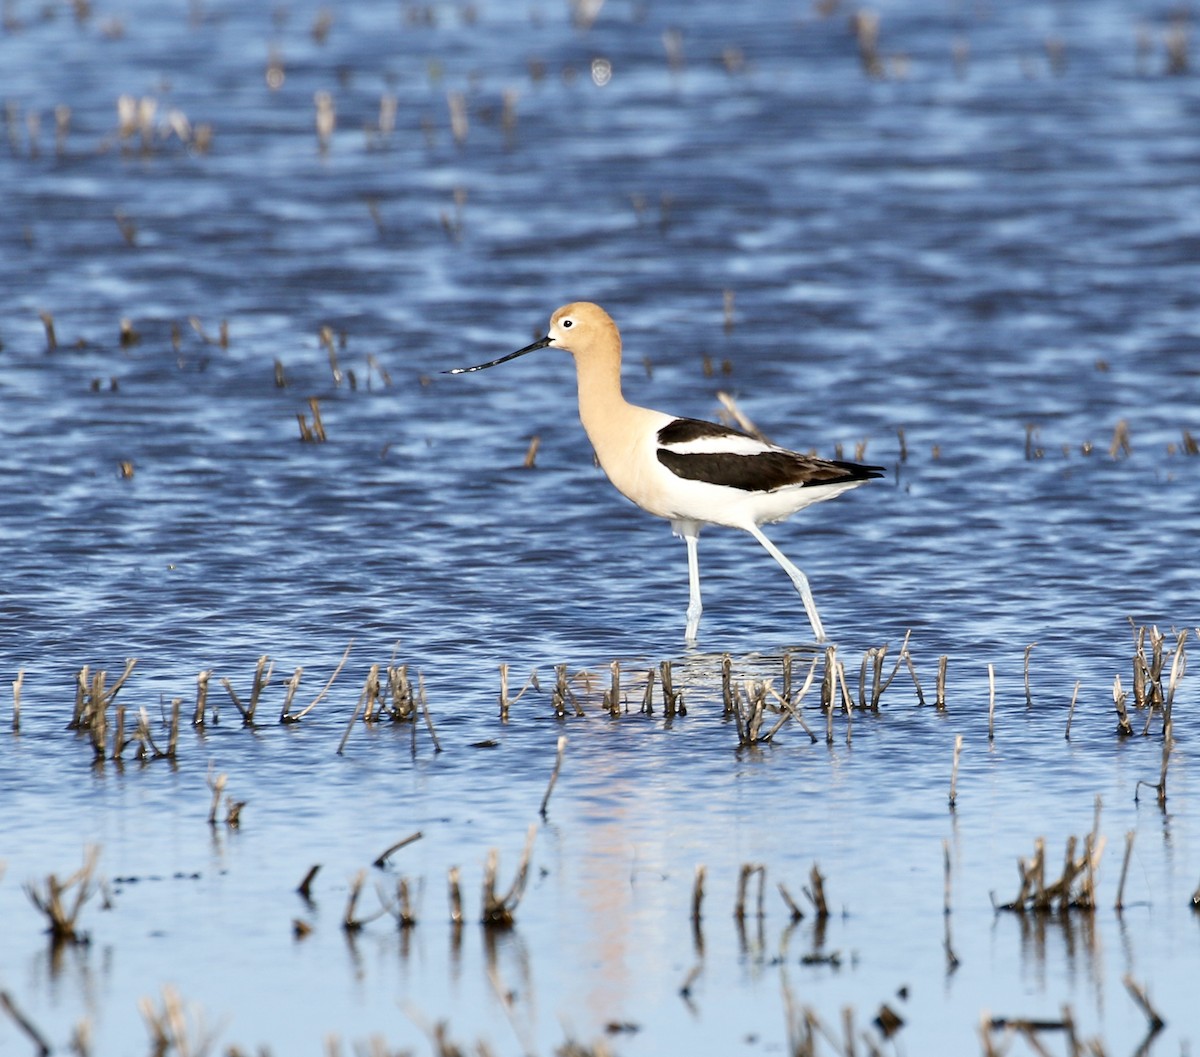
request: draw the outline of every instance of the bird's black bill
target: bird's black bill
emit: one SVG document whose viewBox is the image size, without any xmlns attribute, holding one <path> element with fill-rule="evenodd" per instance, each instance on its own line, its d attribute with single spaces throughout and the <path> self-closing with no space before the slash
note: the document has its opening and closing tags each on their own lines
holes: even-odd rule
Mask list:
<svg viewBox="0 0 1200 1057">
<path fill-rule="evenodd" d="M 550 345 L 552 340 L 549 335 L 519 350 L 489 362 L 469 367 L 451 369 L 443 372 L 452 375 L 456 375 L 475 372 L 501 364 Z"/>
</svg>

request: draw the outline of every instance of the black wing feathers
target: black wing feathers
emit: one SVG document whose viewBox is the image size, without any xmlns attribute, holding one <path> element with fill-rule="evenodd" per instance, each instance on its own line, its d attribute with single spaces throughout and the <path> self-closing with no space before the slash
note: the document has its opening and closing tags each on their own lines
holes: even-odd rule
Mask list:
<svg viewBox="0 0 1200 1057">
<path fill-rule="evenodd" d="M 767 492 L 790 486 L 815 486 L 862 481 L 883 476 L 883 468 L 839 460 L 825 460 L 780 449 L 769 449 L 758 453 L 744 454 L 733 452 L 677 452 L 661 446 L 656 454 L 660 462 L 679 477 L 747 491 Z M 681 445 L 698 440 L 725 437 L 750 437 L 743 431 L 694 419 L 676 419 L 659 431 L 658 438 L 661 445 Z"/>
</svg>

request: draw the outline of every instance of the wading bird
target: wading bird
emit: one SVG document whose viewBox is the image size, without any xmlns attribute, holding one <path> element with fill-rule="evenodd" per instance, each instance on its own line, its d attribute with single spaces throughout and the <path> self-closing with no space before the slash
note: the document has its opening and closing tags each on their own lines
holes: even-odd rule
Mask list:
<svg viewBox="0 0 1200 1057">
<path fill-rule="evenodd" d="M 827 500 L 882 474 L 882 468 L 839 460 L 825 460 L 787 450 L 730 427 L 691 418 L 683 418 L 627 403 L 620 388 L 621 340 L 616 324 L 602 308 L 588 301 L 565 305 L 552 314 L 548 335 L 517 351 L 490 362 L 446 372 L 460 374 L 483 370 L 546 347 L 560 348 L 573 354 L 576 365 L 580 419 L 604 472 L 619 492 L 648 513 L 670 520 L 674 534 L 686 541 L 690 588 L 685 635 L 687 643 L 695 643 L 702 609 L 698 563 L 698 536 L 705 523 L 737 528 L 752 534 L 785 571 L 800 595 L 817 641 L 826 639 L 806 576 L 775 547 L 758 526 L 783 520 L 812 503 Z"/>
</svg>

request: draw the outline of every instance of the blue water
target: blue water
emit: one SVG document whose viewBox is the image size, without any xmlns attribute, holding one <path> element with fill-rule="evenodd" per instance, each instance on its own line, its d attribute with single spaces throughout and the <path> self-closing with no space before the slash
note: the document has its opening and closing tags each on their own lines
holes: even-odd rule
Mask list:
<svg viewBox="0 0 1200 1057">
<path fill-rule="evenodd" d="M 801 4 L 607 3 L 586 29 L 562 5 L 339 5 L 319 41 L 317 5 L 142 4 L 11 6 L 0 39 L 0 188 L 0 676 L 0 862 L 0 986 L 58 1050 L 86 1018 L 98 1053 L 140 1053 L 149 1043 L 137 1002 L 170 984 L 222 1047 L 322 1054 L 327 1040 L 432 1051 L 422 1026 L 442 1020 L 460 1046 L 547 1054 L 569 1037 L 623 1054 L 788 1052 L 784 989 L 840 1037 L 844 1006 L 864 1032 L 884 1001 L 906 1020 L 887 1053 L 975 1053 L 981 1016 L 1056 1018 L 1069 1003 L 1083 1036 L 1132 1053 L 1146 1029 L 1120 978 L 1144 984 L 1168 1025 L 1151 1052 L 1180 1053 L 1200 1040 L 1190 983 L 1197 969 L 1194 672 L 1178 687 L 1166 811 L 1137 780 L 1159 780 L 1162 724 L 1123 742 L 1114 735 L 1113 677 L 1132 687 L 1133 625 L 1200 633 L 1200 465 L 1187 440 L 1200 437 L 1198 79 L 1168 74 L 1169 5 L 879 5 L 882 77 L 864 72 L 845 6 L 828 18 Z M 778 443 L 885 465 L 888 476 L 771 531 L 808 576 L 854 693 L 864 649 L 909 640 L 926 705 L 902 668 L 875 715 L 836 718 L 833 746 L 786 726 L 777 744 L 743 751 L 721 705 L 721 656 L 739 677 L 780 679 L 783 652 L 806 647 L 810 629 L 789 581 L 750 538 L 710 529 L 700 543 L 706 606 L 697 650 L 682 643 L 687 587 L 683 546 L 607 486 L 575 417 L 571 361 L 551 350 L 472 377 L 440 374 L 526 345 L 560 303 L 581 297 L 605 304 L 623 330 L 630 399 L 677 413 L 716 418 L 722 389 Z M 146 710 L 160 744 L 173 697 L 190 718 L 198 672 L 211 670 L 208 725 L 181 731 L 177 761 L 94 765 L 88 739 L 67 730 L 83 665 L 117 676 L 129 656 L 139 661 L 118 702 Z M 1056 877 L 1068 836 L 1088 833 L 1101 796 L 1099 911 L 1040 922 L 991 909 L 1017 894 L 1017 864 L 1042 836 Z M 22 884 L 72 870 L 95 843 L 108 889 L 81 912 L 92 943 L 54 954 Z M 505 887 L 538 812 L 561 733 L 570 738 L 514 931 L 490 939 L 475 923 L 487 850 L 497 847 Z M 442 752 L 410 725 L 355 726 L 342 756 L 335 754 L 372 663 L 421 673 Z M 387 846 L 418 829 L 424 836 L 366 882 L 365 913 L 403 872 L 419 890 L 417 926 L 404 936 L 386 916 L 348 940 L 339 925 L 352 877 Z M 811 915 L 791 933 L 776 881 L 797 897 L 817 861 L 834 911 L 819 949 Z M 767 867 L 766 917 L 740 936 L 731 913 L 742 863 Z M 646 670 L 670 659 L 688 715 L 637 714 Z M 595 675 L 582 718 L 555 719 L 550 694 L 556 664 Z M 254 730 L 244 729 L 220 679 L 245 699 L 260 655 L 277 665 Z M 207 826 L 210 763 L 245 807 L 240 830 Z M 297 709 L 314 698 L 354 642 L 330 694 L 298 725 L 277 725 L 286 680 L 303 667 Z M 615 720 L 600 709 L 611 661 L 620 660 L 631 711 Z M 446 872 L 460 866 L 468 921 L 458 943 L 448 922 Z M 154 101 L 150 131 L 120 134 L 119 96 Z M 701 953 L 689 919 L 694 868 L 708 872 Z M 953 973 L 944 951 L 943 840 L 950 843 Z M 541 683 L 498 718 L 499 664 L 514 694 L 535 667 Z M 323 150 L 315 127 L 315 92 L 331 93 L 337 126 Z M 302 444 L 297 419 L 317 397 L 328 442 Z M 1127 831 L 1136 832 L 1122 916 L 1112 911 Z M 946 805 L 954 737 L 965 735 L 956 811 Z M 0 1052 L 29 1052 L 19 1028 L 0 1015 Z M 931 703 L 940 655 L 949 657 L 945 714 Z M 21 732 L 11 734 L 11 683 L 23 669 Z M 996 675 L 995 739 L 988 741 L 988 664 Z M 318 862 L 312 909 L 292 891 Z M 453 134 L 450 99 L 462 96 L 468 128 Z M 394 128 L 378 129 L 383 97 L 395 97 Z M 805 716 L 824 739 L 813 691 Z M 816 947 L 839 965 L 801 963 Z M 337 377 L 320 328 L 332 328 Z"/>
</svg>

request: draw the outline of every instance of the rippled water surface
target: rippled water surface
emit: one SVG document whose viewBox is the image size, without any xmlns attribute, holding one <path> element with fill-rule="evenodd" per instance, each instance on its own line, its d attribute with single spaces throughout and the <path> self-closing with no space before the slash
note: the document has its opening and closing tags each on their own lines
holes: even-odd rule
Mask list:
<svg viewBox="0 0 1200 1057">
<path fill-rule="evenodd" d="M 877 56 L 861 49 L 846 5 L 692 2 L 451 4 L 13 3 L 0 30 L 0 478 L 0 717 L 0 989 L 57 1053 L 83 1022 L 95 1053 L 144 1053 L 152 1044 L 139 1001 L 182 995 L 191 1047 L 315 1054 L 371 1045 L 431 1053 L 435 1023 L 467 1051 L 551 1054 L 568 1039 L 624 1054 L 800 1052 L 806 1014 L 824 1026 L 816 1053 L 843 1053 L 847 1016 L 861 1052 L 982 1053 L 981 1018 L 1060 1020 L 1064 1010 L 1111 1055 L 1136 1052 L 1148 1027 L 1122 978 L 1144 988 L 1167 1025 L 1141 1052 L 1183 1054 L 1200 1044 L 1194 990 L 1200 946 L 1194 672 L 1177 683 L 1165 808 L 1155 802 L 1163 751 L 1162 714 L 1135 713 L 1133 738 L 1117 738 L 1113 678 L 1133 694 L 1134 628 L 1162 629 L 1166 665 L 1200 633 L 1200 182 L 1200 82 L 1182 59 L 1195 28 L 1170 3 L 879 4 Z M 902 665 L 875 713 L 821 715 L 817 687 L 802 702 L 816 741 L 789 723 L 773 743 L 739 749 L 737 723 L 723 714 L 722 657 L 738 683 L 807 673 L 811 633 L 789 581 L 751 538 L 714 528 L 701 541 L 706 606 L 698 648 L 685 649 L 686 555 L 667 527 L 632 508 L 606 484 L 576 419 L 571 361 L 552 350 L 466 378 L 438 372 L 500 356 L 542 334 L 551 310 L 574 298 L 602 302 L 623 328 L 629 397 L 680 414 L 717 418 L 721 391 L 777 442 L 885 465 L 887 477 L 773 529 L 772 538 L 806 570 L 856 703 L 864 651 L 888 644 L 887 673 L 905 636 L 925 701 Z M 94 763 L 89 736 L 69 730 L 81 668 L 115 681 L 129 657 L 138 663 L 116 700 L 166 748 L 172 699 L 184 701 L 175 759 Z M 1099 909 L 1044 917 L 993 911 L 1018 891 L 1017 864 L 1045 837 L 1048 880 L 1092 827 L 1106 844 L 1096 875 Z M 89 944 L 55 948 L 23 886 L 73 871 L 96 844 L 103 890 L 80 911 Z M 373 664 L 421 677 L 441 752 L 423 723 L 356 723 L 336 755 Z M 492 848 L 506 889 L 536 821 L 529 880 L 511 931 L 480 928 L 480 883 Z M 419 920 L 403 932 L 387 914 L 348 934 L 341 926 L 356 874 L 367 870 L 357 914 L 370 918 L 407 878 Z M 687 715 L 638 712 L 647 672 L 668 660 Z M 765 868 L 763 916 L 733 917 L 742 865 Z M 220 683 L 246 701 L 261 656 L 276 666 L 251 730 Z M 215 774 L 243 807 L 240 828 L 206 824 Z M 296 713 L 318 696 L 352 642 L 344 668 L 301 723 L 276 723 L 297 668 Z M 555 665 L 565 665 L 582 714 L 554 715 Z M 832 914 L 822 927 L 802 893 L 818 863 Z M 0 1053 L 31 1051 L 16 1018 L 0 1013 Z M 466 926 L 451 927 L 446 875 L 460 867 Z M 615 659 L 629 707 L 618 719 L 602 710 Z M 513 697 L 536 667 L 540 682 L 498 716 L 501 663 Z M 210 672 L 206 724 L 190 725 L 199 672 Z M 544 820 L 538 814 L 563 733 L 566 756 Z M 700 928 L 690 920 L 696 867 L 707 872 Z M 955 737 L 963 735 L 955 811 L 947 804 Z M 1122 914 L 1113 910 L 1128 833 L 1133 833 Z M 904 1023 L 889 1040 L 873 1021 L 885 1003 Z M 417 830 L 423 837 L 372 868 L 383 849 Z M 948 658 L 945 709 L 933 703 L 941 656 Z M 312 420 L 315 397 L 327 441 L 301 441 Z M 792 928 L 780 881 L 807 913 Z M 311 904 L 294 890 L 315 863 Z M 20 672 L 20 731 L 8 722 Z"/>
</svg>

